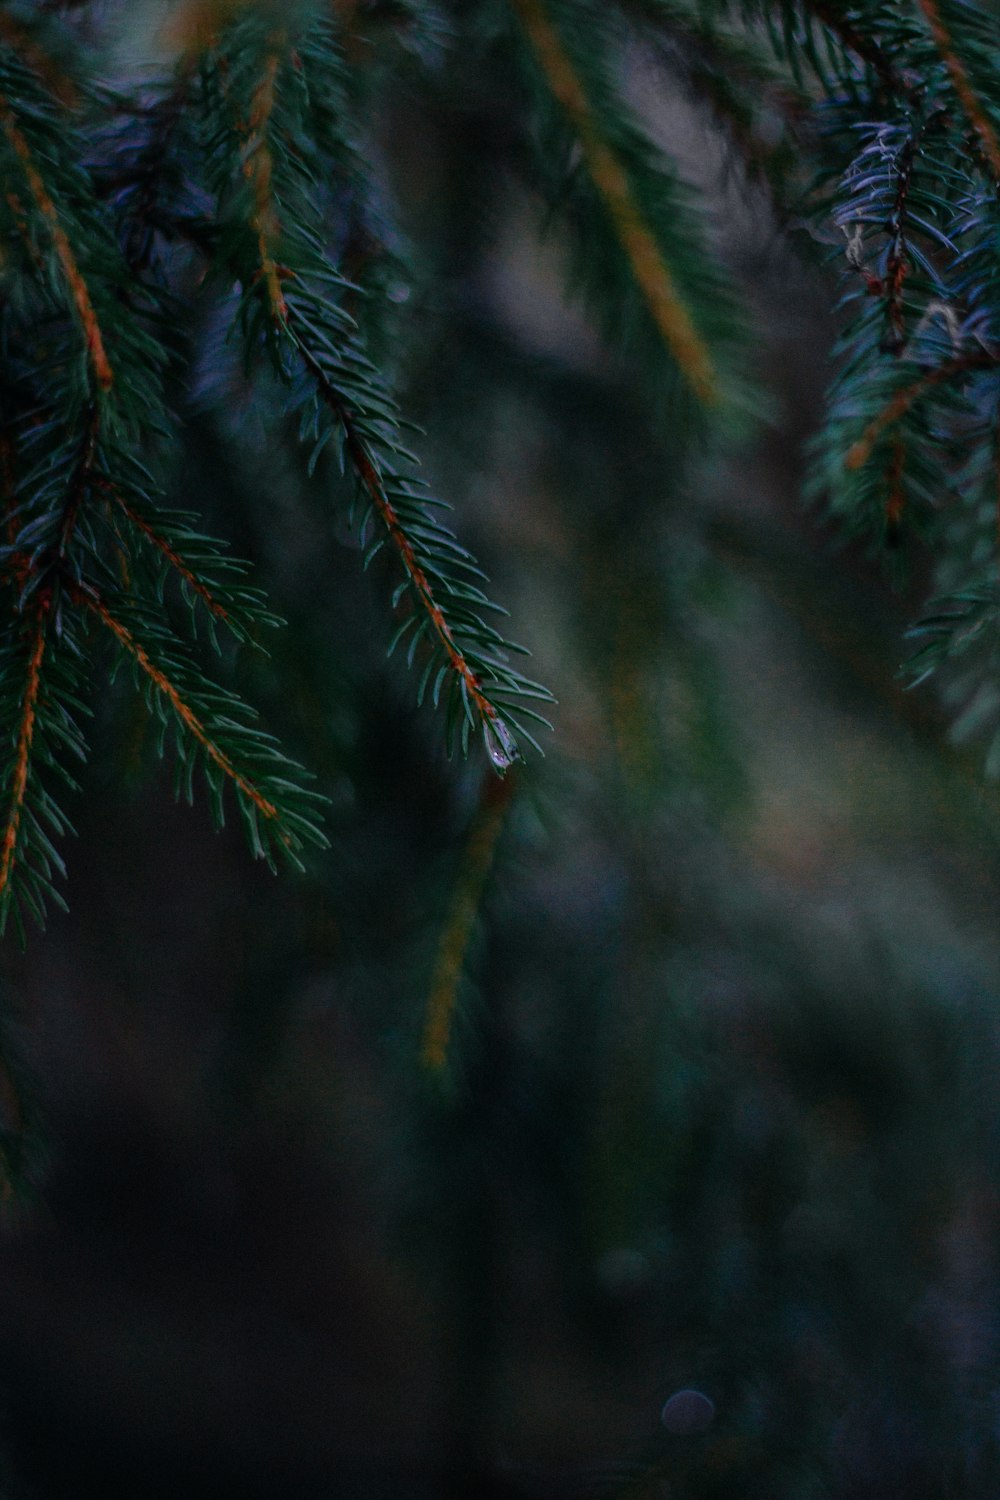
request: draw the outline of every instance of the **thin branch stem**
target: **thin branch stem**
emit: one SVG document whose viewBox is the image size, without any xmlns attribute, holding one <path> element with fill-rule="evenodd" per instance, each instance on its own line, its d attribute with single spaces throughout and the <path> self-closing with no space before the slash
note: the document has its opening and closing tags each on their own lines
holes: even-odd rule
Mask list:
<svg viewBox="0 0 1000 1500">
<path fill-rule="evenodd" d="M 913 92 L 912 86 L 895 70 L 876 40 L 861 33 L 826 0 L 804 0 L 804 8 L 810 11 L 845 47 L 873 69 L 885 87 L 893 92 L 905 94 Z"/>
<path fill-rule="evenodd" d="M 542 0 L 510 0 L 553 95 L 567 115 L 575 131 L 592 180 L 604 204 L 652 318 L 693 391 L 706 406 L 718 402 L 718 390 L 711 357 L 681 297 L 655 237 L 636 199 L 624 167 L 601 133 L 583 85 Z"/>
<path fill-rule="evenodd" d="M 36 607 L 25 688 L 19 713 L 13 773 L 8 810 L 0 847 L 0 901 L 5 896 L 13 873 L 24 804 L 28 783 L 41 680 L 41 669 L 46 646 L 46 626 L 50 599 L 46 594 Z"/>
<path fill-rule="evenodd" d="M 30 148 L 6 99 L 0 94 L 0 125 L 21 165 L 32 197 L 48 228 L 59 263 L 82 328 L 93 377 L 99 390 L 107 392 L 113 384 L 113 372 L 106 354 L 102 332 L 93 307 L 91 296 L 54 203 L 37 168 Z"/>
<path fill-rule="evenodd" d="M 253 196 L 252 227 L 256 233 L 261 271 L 273 316 L 282 322 L 287 315 L 287 306 L 281 285 L 281 273 L 271 251 L 279 229 L 272 194 L 273 159 L 267 139 L 267 130 L 276 99 L 276 83 L 285 44 L 284 32 L 275 32 L 271 38 L 263 75 L 254 91 L 248 124 L 243 171 L 251 185 Z"/>
<path fill-rule="evenodd" d="M 862 435 L 849 449 L 844 460 L 845 467 L 852 471 L 863 467 L 870 457 L 877 442 L 885 430 L 904 416 L 917 400 L 929 390 L 961 374 L 988 369 L 995 369 L 1000 361 L 1000 356 L 984 350 L 977 353 L 961 356 L 936 367 L 897 392 L 869 424 Z"/>
<path fill-rule="evenodd" d="M 421 1058 L 425 1068 L 439 1073 L 447 1063 L 459 985 L 464 968 L 470 940 L 514 788 L 514 778 L 500 779 L 490 776 L 484 783 L 482 795 L 469 833 L 440 944 L 426 1008 L 421 1045 Z"/>
<path fill-rule="evenodd" d="M 226 624 L 231 624 L 229 612 L 215 597 L 211 591 L 164 537 L 143 517 L 138 514 L 124 499 L 114 486 L 103 480 L 100 487 L 107 491 L 126 517 L 147 539 L 202 600 L 211 613 Z"/>
<path fill-rule="evenodd" d="M 287 326 L 306 365 L 315 379 L 321 395 L 343 428 L 347 451 L 359 480 L 384 525 L 409 580 L 453 671 L 464 684 L 469 697 L 484 720 L 493 723 L 501 722 L 498 711 L 482 692 L 480 680 L 464 656 L 435 597 L 431 584 L 415 555 L 414 549 L 387 493 L 375 459 L 315 357 L 294 331 L 290 316 Z"/>
<path fill-rule="evenodd" d="M 253 783 L 240 773 L 226 754 L 216 744 L 200 720 L 168 677 L 153 661 L 125 624 L 115 617 L 94 589 L 73 584 L 68 586 L 74 602 L 89 609 L 111 633 L 164 697 L 177 717 L 199 745 L 206 756 L 230 779 L 241 794 L 247 798 L 265 819 L 280 823 L 280 810 Z M 284 832 L 281 836 L 286 844 L 291 842 L 290 835 Z"/>
<path fill-rule="evenodd" d="M 954 49 L 951 37 L 941 16 L 936 0 L 918 0 L 942 59 L 951 77 L 952 82 L 970 124 L 978 136 L 985 155 L 995 179 L 1000 183 L 1000 139 L 982 104 L 971 85 L 967 71 Z"/>
</svg>

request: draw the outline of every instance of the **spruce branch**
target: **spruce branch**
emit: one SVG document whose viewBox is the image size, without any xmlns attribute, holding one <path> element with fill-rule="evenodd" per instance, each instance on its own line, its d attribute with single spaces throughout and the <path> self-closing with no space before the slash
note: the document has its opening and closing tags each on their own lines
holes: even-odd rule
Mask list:
<svg viewBox="0 0 1000 1500">
<path fill-rule="evenodd" d="M 39 39 L 37 27 L 31 27 L 5 10 L 0 10 L 0 44 L 13 51 L 44 86 L 50 95 L 69 111 L 77 110 L 82 103 L 79 87 L 69 71 L 64 68 L 53 54 Z"/>
<path fill-rule="evenodd" d="M 76 667 L 79 645 L 73 620 L 63 619 L 60 636 L 56 638 L 51 592 L 43 588 L 22 613 L 16 613 L 0 634 L 0 704 L 11 706 L 0 753 L 0 801 L 4 821 L 0 845 L 0 934 L 12 917 L 22 938 L 27 914 L 42 926 L 47 903 L 64 904 L 54 882 L 66 873 L 55 842 L 72 830 L 54 795 L 54 789 L 77 790 L 70 764 L 86 759 L 86 746 L 78 723 L 85 710 L 79 698 Z"/>
<path fill-rule="evenodd" d="M 972 85 L 968 72 L 957 52 L 937 0 L 918 0 L 921 11 L 926 19 L 936 46 L 951 78 L 954 88 L 971 127 L 977 135 L 995 182 L 1000 183 L 1000 138 L 983 104 Z"/>
<path fill-rule="evenodd" d="M 388 542 L 404 577 L 393 598 L 397 610 L 406 594 L 412 605 L 389 649 L 410 631 L 409 661 L 423 641 L 427 654 L 417 698 L 446 699 L 449 742 L 458 722 L 464 750 L 473 730 L 481 729 L 492 765 L 503 773 L 518 757 L 516 734 L 536 743 L 524 720 L 546 723 L 523 699 L 551 700 L 548 692 L 507 665 L 506 652 L 520 650 L 484 622 L 481 611 L 494 608 L 475 582 L 481 571 L 435 514 L 440 505 L 414 473 L 416 461 L 401 442 L 402 421 L 392 395 L 364 349 L 359 327 L 345 304 L 359 290 L 327 259 L 315 184 L 341 164 L 329 158 L 331 105 L 317 111 L 316 101 L 340 99 L 336 41 L 327 26 L 314 23 L 292 44 L 287 34 L 249 32 L 238 27 L 216 47 L 205 95 L 211 153 L 219 160 L 219 194 L 234 216 L 234 235 L 227 253 L 244 289 L 238 320 L 252 352 L 254 336 L 263 332 L 279 377 L 293 387 L 302 436 L 313 444 L 310 471 L 330 440 L 351 473 L 361 503 L 358 527 L 368 562 Z M 243 175 L 249 195 L 234 191 L 225 141 L 235 133 L 244 163 Z M 233 61 L 240 40 L 256 63 L 236 68 Z M 279 266 L 272 247 L 280 241 L 283 260 Z M 339 143 L 346 159 L 354 159 L 346 141 Z M 381 534 L 371 543 L 369 526 Z"/>
<path fill-rule="evenodd" d="M 485 783 L 468 835 L 439 943 L 431 984 L 426 1003 L 420 1050 L 422 1064 L 432 1073 L 441 1073 L 448 1064 L 459 990 L 475 925 L 513 795 L 515 777 L 501 781 L 491 778 Z"/>
<path fill-rule="evenodd" d="M 88 610 L 108 631 L 148 685 L 153 711 L 164 726 L 168 711 L 179 731 L 179 768 L 190 800 L 194 769 L 200 754 L 217 821 L 223 823 L 223 787 L 228 782 L 235 790 L 254 852 L 272 864 L 274 848 L 302 868 L 300 853 L 306 844 L 328 848 L 328 841 L 316 822 L 316 805 L 325 799 L 301 787 L 302 769 L 284 757 L 272 740 L 254 728 L 252 713 L 233 696 L 206 681 L 157 618 L 137 608 L 134 601 L 121 598 L 117 611 L 90 585 L 69 584 L 70 597 L 78 607 Z"/>
<path fill-rule="evenodd" d="M 0 94 L 0 126 L 21 166 L 31 196 L 48 229 L 59 264 L 82 330 L 94 381 L 99 391 L 108 392 L 113 384 L 113 372 L 106 353 L 103 333 L 95 313 L 90 291 L 80 269 L 58 211 L 34 159 L 30 146 L 18 124 L 15 113 L 7 99 Z"/>
<path fill-rule="evenodd" d="M 261 276 L 266 287 L 272 317 L 280 322 L 286 318 L 287 310 L 278 268 L 272 255 L 272 246 L 278 231 L 278 221 L 272 194 L 273 161 L 268 141 L 268 127 L 275 104 L 276 81 L 287 45 L 286 35 L 279 31 L 271 34 L 260 79 L 252 95 L 250 113 L 245 133 L 246 138 L 244 171 L 252 190 L 251 224 L 256 234 Z"/>
<path fill-rule="evenodd" d="M 577 137 L 588 172 L 603 203 L 644 298 L 651 317 L 694 393 L 702 403 L 711 407 L 718 399 L 717 380 L 711 356 L 680 294 L 651 227 L 637 201 L 622 160 L 601 132 L 585 88 L 543 0 L 510 0 L 553 95 L 569 121 Z"/>
<path fill-rule="evenodd" d="M 848 16 L 844 14 L 829 0 L 803 0 L 803 9 L 806 14 L 812 14 L 846 48 L 873 70 L 880 82 L 890 94 L 904 95 L 912 91 L 913 85 L 901 75 L 889 60 L 884 49 L 875 35 L 865 32 Z"/>
<path fill-rule="evenodd" d="M 850 448 L 844 458 L 845 469 L 857 471 L 867 463 L 877 443 L 887 428 L 895 424 L 927 393 L 936 387 L 972 372 L 996 368 L 1000 362 L 1000 356 L 984 349 L 960 356 L 924 373 L 895 393 L 870 422 L 859 439 Z"/>
<path fill-rule="evenodd" d="M 27 667 L 24 690 L 17 721 L 3 835 L 0 841 L 0 925 L 5 917 L 9 903 L 8 892 L 11 882 L 28 784 L 41 680 L 41 668 L 46 645 L 46 626 L 50 600 L 44 595 L 35 606 L 33 624 L 28 636 Z"/>
<path fill-rule="evenodd" d="M 113 487 L 101 480 L 101 488 L 107 490 L 120 512 L 208 612 L 211 618 L 226 626 L 235 639 L 241 642 L 256 641 L 258 624 L 276 625 L 281 622 L 266 609 L 263 594 L 239 582 L 248 570 L 245 564 L 225 556 L 219 540 L 205 537 L 192 526 L 196 518 L 162 508 L 155 512 L 144 510 L 142 498 L 133 491 L 131 498 L 126 498 L 120 487 Z M 210 580 L 219 579 L 219 593 L 225 592 L 225 602 L 214 592 Z"/>
</svg>

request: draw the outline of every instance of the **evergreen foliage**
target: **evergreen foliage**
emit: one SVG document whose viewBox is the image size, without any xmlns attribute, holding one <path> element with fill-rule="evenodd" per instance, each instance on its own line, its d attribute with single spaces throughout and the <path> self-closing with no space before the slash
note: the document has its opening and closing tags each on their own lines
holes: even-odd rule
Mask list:
<svg viewBox="0 0 1000 1500">
<path fill-rule="evenodd" d="M 919 542 L 933 549 L 943 598 L 916 629 L 918 674 L 938 673 L 958 710 L 956 733 L 987 733 L 991 771 L 1000 763 L 996 572 L 997 187 L 1000 170 L 1000 77 L 993 18 L 969 4 L 668 3 L 511 0 L 428 8 L 190 1 L 171 9 L 172 72 L 118 87 L 79 22 L 87 6 L 6 5 L 0 62 L 3 169 L 3 482 L 6 489 L 3 806 L 0 918 L 42 915 L 58 872 L 74 763 L 85 756 L 95 657 L 125 658 L 176 757 L 178 788 L 190 794 L 200 766 L 217 822 L 234 796 L 255 852 L 270 859 L 322 844 L 320 799 L 236 694 L 207 675 L 196 632 L 257 644 L 276 620 L 241 563 L 163 499 L 173 446 L 195 370 L 238 346 L 276 443 L 295 425 L 303 462 L 331 510 L 346 505 L 367 566 L 383 551 L 391 557 L 391 641 L 419 671 L 417 697 L 444 703 L 446 740 L 466 750 L 475 731 L 502 773 L 531 742 L 549 692 L 510 664 L 517 647 L 493 626 L 482 571 L 441 518 L 441 502 L 422 477 L 395 394 L 392 300 L 411 273 L 386 215 L 387 187 L 372 162 L 372 111 L 396 70 L 419 90 L 503 88 L 506 154 L 568 247 L 568 282 L 641 391 L 642 408 L 674 429 L 678 464 L 693 440 L 722 441 L 747 405 L 743 323 L 692 189 L 646 133 L 628 96 L 630 60 L 640 44 L 706 104 L 750 178 L 766 182 L 788 226 L 840 241 L 842 332 L 827 424 L 816 439 L 812 490 L 844 524 L 897 559 Z M 356 82 L 356 55 L 367 48 L 380 64 L 378 88 Z"/>
<path fill-rule="evenodd" d="M 80 823 L 70 906 L 44 944 L 5 942 L 0 1013 L 0 1197 L 38 1181 L 40 1139 L 54 1142 L 52 1223 L 87 1246 L 64 1275 L 95 1286 L 99 1335 L 156 1414 L 131 1450 L 127 1413 L 104 1440 L 126 1493 L 229 1491 L 355 1495 L 674 1493 L 684 1497 L 996 1493 L 997 1206 L 993 909 L 998 872 L 990 775 L 1000 773 L 999 36 L 993 8 L 927 0 L 0 0 L 0 921 L 15 935 L 62 903 L 70 821 Z M 144 1236 L 157 1266 L 182 1266 L 222 1333 L 154 1339 L 147 1304 L 108 1291 Z M 806 454 L 808 511 L 800 526 L 764 467 L 801 478 L 768 389 L 778 349 L 831 388 Z M 97 1409 L 19 1377 L 32 1358 L 5 1343 L 10 1393 L 69 1432 L 49 1462 L 54 1494 L 84 1490 L 75 1455 L 102 1452 Z M 256 1329 L 275 1286 L 274 1326 L 239 1352 L 239 1394 L 255 1431 L 220 1439 L 211 1362 L 227 1390 L 238 1317 Z M 778 330 L 793 254 L 838 331 L 832 365 L 822 327 Z M 704 1432 L 659 1420 L 667 1398 L 696 1384 L 717 1406 Z M 175 1440 L 169 1393 L 209 1429 L 210 1464 Z M 974 753 L 937 755 L 937 691 Z M 634 1457 L 631 1467 L 552 1476 L 566 1454 Z M 271 882 L 242 844 L 269 865 L 307 866 L 308 878 Z M 36 1004 L 46 1019 L 26 1048 L 13 1018 Z M 166 816 L 160 782 L 209 817 Z M 214 1481 L 227 1441 L 241 1482 Z M 31 1241 L 32 1274 L 60 1276 Z M 826 698 L 795 695 L 810 669 Z M 15 1458 L 32 1447 L 14 1411 Z"/>
</svg>

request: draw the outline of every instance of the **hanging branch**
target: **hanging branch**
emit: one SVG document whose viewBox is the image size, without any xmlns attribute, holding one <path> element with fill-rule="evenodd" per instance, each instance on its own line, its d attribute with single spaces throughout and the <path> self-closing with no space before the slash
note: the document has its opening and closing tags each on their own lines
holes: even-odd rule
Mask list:
<svg viewBox="0 0 1000 1500">
<path fill-rule="evenodd" d="M 897 392 L 868 425 L 862 435 L 848 451 L 844 459 L 844 467 L 849 470 L 857 470 L 867 463 L 876 444 L 885 430 L 900 420 L 921 397 L 934 388 L 952 380 L 957 376 L 976 371 L 996 368 L 1000 362 L 1000 356 L 984 350 L 960 356 L 929 371 Z"/>
<path fill-rule="evenodd" d="M 0 43 L 15 52 L 27 68 L 34 73 L 50 94 L 66 109 L 72 111 L 78 109 L 81 103 L 80 92 L 73 78 L 61 67 L 28 27 L 6 11 L 0 11 Z"/>
<path fill-rule="evenodd" d="M 262 75 L 252 97 L 252 105 L 246 132 L 246 156 L 243 171 L 251 185 L 253 200 L 251 223 L 256 234 L 261 276 L 266 287 L 272 316 L 280 322 L 287 317 L 287 307 L 281 286 L 279 271 L 273 257 L 271 247 L 277 236 L 279 228 L 272 192 L 273 162 L 268 140 L 268 129 L 275 102 L 276 81 L 286 44 L 285 33 L 277 32 L 270 39 Z"/>
<path fill-rule="evenodd" d="M 400 442 L 401 417 L 381 377 L 361 347 L 358 326 L 337 298 L 358 292 L 327 260 L 321 249 L 323 230 L 317 215 L 315 184 L 330 168 L 309 135 L 308 103 L 325 92 L 323 78 L 338 55 L 331 33 L 317 26 L 297 40 L 294 68 L 289 67 L 290 42 L 284 33 L 263 36 L 255 70 L 237 69 L 231 62 L 240 39 L 252 54 L 253 33 L 235 27 L 216 56 L 206 99 L 213 145 L 237 134 L 250 200 L 233 204 L 244 218 L 245 236 L 234 240 L 231 265 L 245 287 L 240 323 L 248 333 L 263 326 L 280 374 L 301 384 L 301 432 L 314 441 L 311 469 L 330 439 L 350 469 L 362 504 L 358 529 L 366 548 L 366 566 L 387 541 L 404 575 L 393 604 L 407 594 L 413 607 L 396 633 L 390 651 L 410 632 L 409 661 L 422 640 L 429 649 L 418 692 L 419 703 L 428 691 L 437 705 L 446 686 L 449 740 L 458 721 L 464 750 L 472 730 L 481 729 L 492 765 L 502 774 L 519 756 L 516 734 L 535 743 L 524 719 L 547 722 L 522 702 L 526 697 L 552 701 L 547 691 L 507 666 L 505 652 L 518 649 L 483 621 L 480 610 L 495 608 L 472 580 L 483 577 L 472 559 L 435 515 L 440 505 L 413 472 L 416 461 Z M 220 192 L 232 195 L 231 165 L 223 149 L 219 163 Z M 278 194 L 290 209 L 284 222 L 278 215 Z M 280 237 L 283 263 L 279 266 L 272 249 Z M 251 105 L 241 110 L 241 87 Z M 369 541 L 369 526 L 374 523 L 377 541 Z"/>
<path fill-rule="evenodd" d="M 46 645 L 46 628 L 50 599 L 46 594 L 38 601 L 34 611 L 34 623 L 31 631 L 24 692 L 19 714 L 6 816 L 0 847 L 0 932 L 5 922 L 9 903 L 9 892 L 28 785 L 41 679 L 41 668 Z"/>
<path fill-rule="evenodd" d="M 29 146 L 6 99 L 0 94 L 0 125 L 21 165 L 32 197 L 49 230 L 53 245 L 84 334 L 94 380 L 101 391 L 108 392 L 113 384 L 113 373 L 105 351 L 103 334 L 95 314 L 89 289 L 80 269 L 55 205 L 36 166 Z"/>
<path fill-rule="evenodd" d="M 654 322 L 693 391 L 703 404 L 711 406 L 718 401 L 717 381 L 711 356 L 676 288 L 655 236 L 638 204 L 621 161 L 600 132 L 585 89 L 542 0 L 510 0 L 554 96 L 568 118 L 578 138 L 588 172 L 602 200 Z"/>
<path fill-rule="evenodd" d="M 504 782 L 492 778 L 484 784 L 479 805 L 471 825 L 441 938 L 427 1002 L 420 1050 L 423 1064 L 430 1072 L 440 1073 L 447 1064 L 459 990 L 473 930 L 513 794 L 514 778 L 509 776 Z"/>
<path fill-rule="evenodd" d="M 978 137 L 995 181 L 1000 182 L 1000 139 L 981 102 L 974 91 L 967 71 L 955 50 L 949 31 L 945 25 L 936 0 L 917 0 L 927 21 L 936 45 L 970 124 Z"/>
</svg>

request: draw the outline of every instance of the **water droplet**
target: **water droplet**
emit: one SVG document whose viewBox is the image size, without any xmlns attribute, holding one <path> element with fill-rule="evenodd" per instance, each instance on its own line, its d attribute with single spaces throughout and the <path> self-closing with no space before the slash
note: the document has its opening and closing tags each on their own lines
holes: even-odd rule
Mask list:
<svg viewBox="0 0 1000 1500">
<path fill-rule="evenodd" d="M 666 1401 L 661 1414 L 661 1421 L 666 1430 L 677 1435 L 687 1435 L 703 1431 L 711 1424 L 715 1415 L 715 1405 L 706 1395 L 694 1389 L 684 1389 L 675 1393 Z"/>
<path fill-rule="evenodd" d="M 503 720 L 497 717 L 492 719 L 484 719 L 483 724 L 484 741 L 488 755 L 495 769 L 502 775 L 520 758 L 516 741 Z"/>
</svg>

